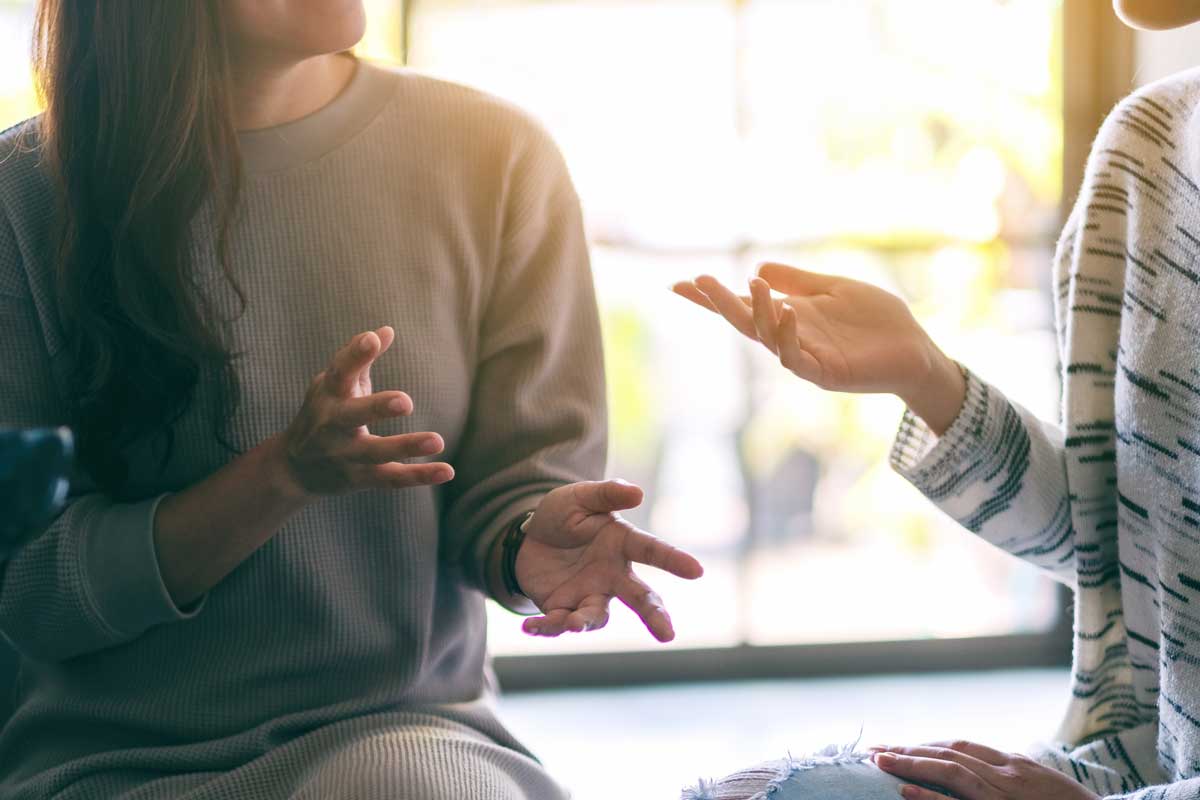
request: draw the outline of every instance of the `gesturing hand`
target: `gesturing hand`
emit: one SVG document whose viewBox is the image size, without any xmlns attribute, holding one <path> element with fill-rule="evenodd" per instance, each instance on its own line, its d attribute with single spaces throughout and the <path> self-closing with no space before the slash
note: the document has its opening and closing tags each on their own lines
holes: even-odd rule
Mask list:
<svg viewBox="0 0 1200 800">
<path fill-rule="evenodd" d="M 640 488 L 622 481 L 579 482 L 556 489 L 544 497 L 526 528 L 525 538 L 516 558 L 516 577 L 523 591 L 545 615 L 525 620 L 524 629 L 531 634 L 549 636 L 601 628 L 608 622 L 610 601 L 614 596 L 636 613 L 656 639 L 665 642 L 675 638 L 671 621 L 658 595 L 631 570 L 632 562 L 647 564 L 686 579 L 698 579 L 704 570 L 695 558 L 638 529 L 620 517 L 616 512 L 638 506 L 644 497 Z"/>
<path fill-rule="evenodd" d="M 309 495 L 334 494 L 369 488 L 400 488 L 443 483 L 453 478 L 454 471 L 447 463 L 401 463 L 404 459 L 435 455 L 445 447 L 439 434 L 428 432 L 388 436 L 371 435 L 368 424 L 413 413 L 413 400 L 401 390 L 372 393 L 370 365 L 390 347 L 396 334 L 387 326 L 358 335 L 336 353 L 328 368 L 313 379 L 301 409 L 282 437 L 288 474 L 301 491 Z"/>
<path fill-rule="evenodd" d="M 1007 754 L 973 742 L 958 741 L 914 747 L 875 747 L 874 761 L 881 769 L 898 778 L 943 787 L 960 800 L 1099 800 L 1098 795 L 1060 772 L 1042 765 L 1023 755 Z M 913 784 L 901 788 L 901 795 L 908 800 L 952 800 L 946 795 Z"/>
<path fill-rule="evenodd" d="M 733 327 L 777 355 L 783 366 L 802 378 L 826 390 L 861 393 L 893 393 L 903 398 L 938 434 L 950 425 L 961 407 L 966 385 L 956 364 L 946 357 L 919 325 L 903 301 L 880 288 L 854 280 L 804 271 L 778 264 L 764 264 L 750 284 L 751 296 L 738 296 L 709 275 L 674 285 L 674 292 L 724 317 Z M 781 300 L 772 299 L 771 289 L 787 295 Z"/>
</svg>

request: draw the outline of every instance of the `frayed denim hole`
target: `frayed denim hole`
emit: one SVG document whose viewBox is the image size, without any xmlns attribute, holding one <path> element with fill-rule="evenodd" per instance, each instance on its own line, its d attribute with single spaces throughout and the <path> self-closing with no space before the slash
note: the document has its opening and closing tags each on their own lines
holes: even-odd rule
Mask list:
<svg viewBox="0 0 1200 800">
<path fill-rule="evenodd" d="M 701 779 L 695 787 L 684 789 L 680 800 L 767 800 L 781 790 L 784 783 L 796 773 L 822 766 L 859 764 L 870 760 L 870 753 L 857 751 L 862 732 L 859 737 L 845 745 L 830 745 L 807 757 L 797 758 L 789 753 L 786 758 L 776 761 L 762 763 L 714 781 Z"/>
</svg>

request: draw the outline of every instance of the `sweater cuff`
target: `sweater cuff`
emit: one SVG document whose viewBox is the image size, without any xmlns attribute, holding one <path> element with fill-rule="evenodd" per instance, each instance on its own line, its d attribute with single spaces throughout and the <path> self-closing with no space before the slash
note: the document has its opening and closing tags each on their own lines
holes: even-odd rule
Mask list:
<svg viewBox="0 0 1200 800">
<path fill-rule="evenodd" d="M 170 596 L 161 575 L 154 537 L 154 523 L 158 506 L 166 494 L 142 502 L 116 505 L 96 514 L 89 520 L 84 533 L 81 570 L 84 585 L 94 609 L 104 624 L 123 638 L 134 638 L 154 625 L 190 619 L 202 610 L 206 595 L 184 610 L 178 607 Z"/>
<path fill-rule="evenodd" d="M 489 564 L 494 550 L 500 547 L 499 540 L 517 518 L 535 510 L 546 493 L 540 493 L 535 495 L 526 495 L 506 505 L 495 515 L 493 523 L 476 539 L 473 549 L 473 569 L 467 577 L 487 596 L 511 612 L 528 616 L 528 610 L 517 607 L 507 598 L 497 596 L 491 590 L 488 577 Z"/>
<path fill-rule="evenodd" d="M 987 453 L 996 451 L 1003 429 L 1005 398 L 964 367 L 966 394 L 963 406 L 949 428 L 939 437 L 910 408 L 905 410 L 889 459 L 893 469 L 923 492 L 929 494 L 963 471 L 965 466 L 983 459 Z"/>
</svg>

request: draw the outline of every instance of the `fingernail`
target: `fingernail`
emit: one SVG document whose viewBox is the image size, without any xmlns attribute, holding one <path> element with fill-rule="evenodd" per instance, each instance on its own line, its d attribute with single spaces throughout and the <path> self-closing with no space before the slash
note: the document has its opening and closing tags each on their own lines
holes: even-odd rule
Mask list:
<svg viewBox="0 0 1200 800">
<path fill-rule="evenodd" d="M 408 406 L 407 402 L 404 398 L 398 397 L 390 401 L 387 408 L 392 412 L 397 413 L 403 413 L 408 410 Z"/>
<path fill-rule="evenodd" d="M 894 749 L 889 746 L 881 745 L 874 745 L 867 748 L 868 752 L 872 752 L 872 753 Z"/>
<path fill-rule="evenodd" d="M 905 785 L 901 787 L 900 792 L 901 796 L 909 800 L 919 797 L 919 790 L 917 787 L 910 785 Z"/>
<path fill-rule="evenodd" d="M 368 336 L 364 335 L 361 339 L 359 345 L 359 350 L 362 352 L 369 352 L 373 346 Z"/>
<path fill-rule="evenodd" d="M 895 755 L 887 752 L 881 752 L 874 755 L 874 759 L 875 763 L 882 767 L 891 767 L 895 766 L 897 760 Z"/>
<path fill-rule="evenodd" d="M 440 481 L 445 482 L 453 479 L 455 474 L 453 469 L 446 468 L 438 470 L 435 474 L 435 478 Z"/>
<path fill-rule="evenodd" d="M 420 449 L 423 453 L 432 454 L 441 450 L 442 444 L 440 440 L 434 437 L 430 437 L 422 441 L 420 445 Z"/>
</svg>

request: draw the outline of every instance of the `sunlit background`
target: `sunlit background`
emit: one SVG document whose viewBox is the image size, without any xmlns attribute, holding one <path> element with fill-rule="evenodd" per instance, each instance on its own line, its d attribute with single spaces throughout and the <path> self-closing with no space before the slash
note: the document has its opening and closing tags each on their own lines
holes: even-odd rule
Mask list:
<svg viewBox="0 0 1200 800">
<path fill-rule="evenodd" d="M 422 2 L 411 12 L 409 63 L 416 68 L 492 91 L 527 108 L 547 125 L 565 151 L 585 207 L 604 319 L 613 424 L 611 472 L 647 488 L 638 523 L 703 557 L 708 575 L 697 585 L 660 579 L 680 633 L 675 648 L 1008 634 L 1047 629 L 1056 617 L 1056 594 L 1034 571 L 970 538 L 941 516 L 886 465 L 886 454 L 902 409 L 893 398 L 832 395 L 804 385 L 708 314 L 667 294 L 672 281 L 706 272 L 741 284 L 761 259 L 775 259 L 876 282 L 906 297 L 943 347 L 1036 411 L 1054 419 L 1058 399 L 1047 280 L 1050 250 L 1059 222 L 1062 135 L 1059 3 L 1042 0 L 684 0 L 660 2 L 560 0 L 556 2 Z M 618 615 L 606 633 L 553 642 L 525 639 L 504 611 L 493 609 L 492 641 L 497 653 L 651 647 L 630 614 Z"/>
<path fill-rule="evenodd" d="M 624 611 L 602 632 L 552 641 L 525 639 L 512 615 L 492 606 L 491 640 L 502 678 L 527 687 L 609 682 L 622 688 L 509 694 L 500 699 L 504 719 L 580 799 L 676 797 L 683 782 L 854 736 L 900 743 L 965 736 L 1013 751 L 1051 733 L 1066 696 L 1066 669 L 759 682 L 729 678 L 909 667 L 863 654 L 905 652 L 923 669 L 949 665 L 987 636 L 1003 650 L 1063 640 L 1064 610 L 1051 583 L 957 529 L 889 470 L 885 457 L 902 408 L 893 398 L 828 395 L 805 386 L 709 315 L 668 293 L 671 282 L 707 271 L 737 284 L 766 258 L 870 280 L 905 297 L 945 349 L 1044 418 L 1058 417 L 1049 283 L 1051 247 L 1078 169 L 1099 115 L 1132 87 L 1197 61 L 1200 29 L 1132 38 L 1120 32 L 1103 0 L 412 0 L 367 0 L 371 25 L 359 52 L 500 94 L 541 119 L 563 148 L 583 200 L 603 314 L 613 416 L 612 473 L 643 484 L 648 503 L 632 515 L 642 526 L 698 553 L 709 567 L 706 580 L 691 585 L 656 575 L 680 635 L 663 653 Z M 0 128 L 37 112 L 26 61 L 32 0 L 0 0 Z M 709 660 L 718 683 L 631 688 L 626 684 L 674 678 L 667 670 Z M 766 670 L 726 668 L 747 652 L 780 653 Z M 1059 663 L 1016 655 L 1007 663 Z M 572 660 L 568 652 L 608 650 Z M 818 651 L 827 666 L 808 669 Z"/>
<path fill-rule="evenodd" d="M 1059 220 L 1062 161 L 1060 3 L 1049 0 L 560 0 L 551 2 L 425 1 L 409 10 L 407 62 L 414 68 L 486 89 L 521 105 L 545 123 L 565 152 L 585 208 L 603 313 L 612 413 L 612 473 L 643 485 L 648 501 L 631 516 L 642 526 L 698 554 L 708 567 L 705 580 L 693 585 L 656 576 L 679 630 L 676 648 L 980 636 L 1046 630 L 1059 612 L 1050 582 L 961 532 L 888 468 L 886 454 L 902 409 L 894 398 L 827 394 L 802 383 L 714 318 L 668 293 L 671 282 L 706 272 L 741 285 L 759 260 L 772 259 L 872 281 L 905 297 L 945 349 L 1042 415 L 1054 419 L 1058 400 L 1047 281 L 1050 250 Z M 35 113 L 25 47 L 32 4 L 26 0 L 0 0 L 0 126 Z M 525 638 L 511 615 L 492 606 L 491 638 L 496 654 L 642 649 L 653 645 L 631 614 L 619 613 L 605 632 L 551 642 Z M 404 57 L 404 13 L 395 0 L 370 0 L 370 27 L 362 52 L 399 63 Z"/>
</svg>

